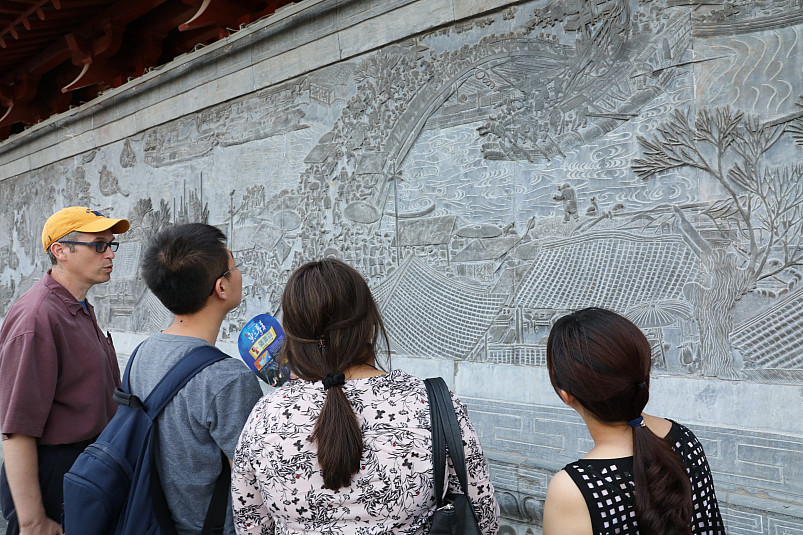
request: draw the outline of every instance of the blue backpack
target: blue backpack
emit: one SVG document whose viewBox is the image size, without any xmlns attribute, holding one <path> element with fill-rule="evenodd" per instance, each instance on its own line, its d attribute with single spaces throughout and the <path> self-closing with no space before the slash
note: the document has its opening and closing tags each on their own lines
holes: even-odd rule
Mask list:
<svg viewBox="0 0 803 535">
<path fill-rule="evenodd" d="M 131 356 L 125 371 L 121 387 L 116 389 L 113 399 L 120 404 L 115 415 L 96 441 L 82 452 L 64 478 L 64 508 L 65 534 L 72 535 L 171 535 L 176 534 L 156 469 L 156 454 L 158 446 L 157 417 L 166 405 L 190 379 L 207 366 L 229 356 L 216 348 L 208 346 L 202 346 L 187 353 L 161 380 L 144 402 L 131 393 L 129 375 L 138 347 Z M 217 481 L 205 520 L 203 534 L 222 533 L 230 482 L 230 467 L 225 454 L 221 451 L 222 469 Z"/>
</svg>

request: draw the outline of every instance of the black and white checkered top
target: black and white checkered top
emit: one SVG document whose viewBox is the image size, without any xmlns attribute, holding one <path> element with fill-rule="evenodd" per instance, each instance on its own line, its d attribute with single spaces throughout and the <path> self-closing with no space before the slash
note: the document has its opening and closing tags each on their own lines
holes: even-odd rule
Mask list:
<svg viewBox="0 0 803 535">
<path fill-rule="evenodd" d="M 594 535 L 634 535 L 639 533 L 635 512 L 633 492 L 633 456 L 615 459 L 582 459 L 569 464 L 564 467 L 583 495 L 591 517 Z M 681 457 L 691 480 L 694 511 L 692 522 L 692 535 L 721 535 L 725 532 L 716 497 L 710 469 L 702 446 L 692 432 L 684 426 L 672 421 L 672 427 L 666 438 L 671 440 L 675 450 Z"/>
</svg>

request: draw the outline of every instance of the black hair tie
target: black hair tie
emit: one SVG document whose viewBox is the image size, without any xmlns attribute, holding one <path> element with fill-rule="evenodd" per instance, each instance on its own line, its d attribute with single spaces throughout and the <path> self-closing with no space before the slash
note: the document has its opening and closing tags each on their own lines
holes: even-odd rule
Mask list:
<svg viewBox="0 0 803 535">
<path fill-rule="evenodd" d="M 332 374 L 334 373 L 327 373 L 326 377 L 322 381 L 325 390 L 327 390 L 331 387 L 336 386 L 341 386 L 345 384 L 345 375 L 342 373 Z"/>
</svg>

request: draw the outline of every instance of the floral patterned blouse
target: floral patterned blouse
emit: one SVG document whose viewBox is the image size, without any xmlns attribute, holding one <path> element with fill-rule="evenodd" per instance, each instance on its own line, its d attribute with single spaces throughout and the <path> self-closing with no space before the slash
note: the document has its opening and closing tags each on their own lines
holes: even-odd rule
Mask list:
<svg viewBox="0 0 803 535">
<path fill-rule="evenodd" d="M 253 409 L 240 437 L 232 467 L 232 498 L 235 528 L 238 534 L 323 534 L 334 535 L 427 534 L 435 508 L 429 408 L 424 381 L 399 370 L 375 377 L 347 381 L 343 388 L 361 424 L 364 446 L 360 471 L 353 476 L 351 486 L 334 491 L 324 487 L 316 455 L 316 445 L 308 440 L 324 401 L 325 393 L 321 382 L 291 381 L 260 400 Z M 483 535 L 495 535 L 498 530 L 499 508 L 481 447 L 464 405 L 453 396 L 454 405 L 462 431 L 469 483 L 468 496 L 473 503 Z M 459 492 L 460 486 L 449 461 L 448 488 Z"/>
</svg>

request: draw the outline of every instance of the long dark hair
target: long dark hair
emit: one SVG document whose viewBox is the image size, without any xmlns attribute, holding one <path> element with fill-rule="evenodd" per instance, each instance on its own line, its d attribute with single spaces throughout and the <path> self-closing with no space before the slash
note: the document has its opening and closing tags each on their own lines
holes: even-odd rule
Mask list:
<svg viewBox="0 0 803 535">
<path fill-rule="evenodd" d="M 282 297 L 283 323 L 286 339 L 282 348 L 291 369 L 299 378 L 309 381 L 322 381 L 329 374 L 338 375 L 350 367 L 375 363 L 376 349 L 381 338 L 389 355 L 386 332 L 377 306 L 365 281 L 357 271 L 341 261 L 331 258 L 302 265 L 290 276 Z M 363 444 L 359 422 L 341 386 L 327 388 L 324 404 L 315 424 L 311 440 L 316 442 L 318 460 L 326 487 L 335 490 L 349 485 L 352 477 L 359 470 Z"/>
<path fill-rule="evenodd" d="M 556 321 L 550 332 L 547 345 L 547 365 L 551 382 L 556 391 L 562 390 L 570 394 L 588 411 L 602 422 L 626 424 L 640 416 L 649 399 L 651 348 L 647 339 L 635 324 L 614 312 L 598 308 L 587 308 L 565 316 Z M 690 481 L 682 462 L 668 441 L 657 436 L 647 426 L 633 427 L 633 450 L 635 510 L 640 532 L 652 534 L 690 534 L 693 510 Z"/>
</svg>

